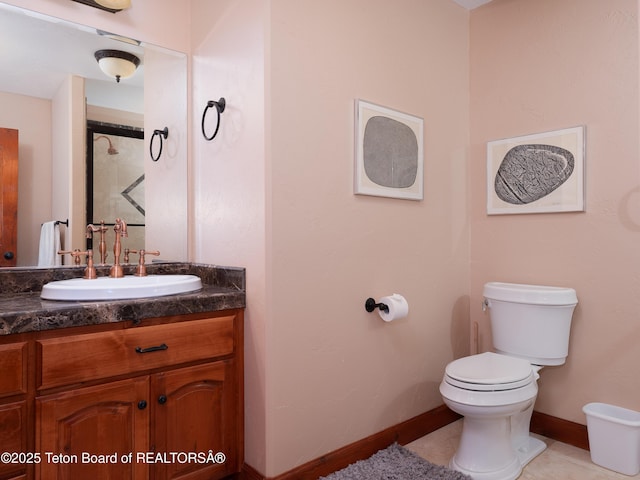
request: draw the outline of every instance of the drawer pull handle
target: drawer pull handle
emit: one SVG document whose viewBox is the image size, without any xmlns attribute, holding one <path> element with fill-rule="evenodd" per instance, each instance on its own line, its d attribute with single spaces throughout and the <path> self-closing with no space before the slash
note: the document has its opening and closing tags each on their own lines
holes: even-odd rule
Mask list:
<svg viewBox="0 0 640 480">
<path fill-rule="evenodd" d="M 167 401 L 167 397 L 164 395 L 160 395 L 158 398 L 158 403 L 163 404 L 165 404 Z"/>
<path fill-rule="evenodd" d="M 142 400 L 138 402 L 138 407 L 140 410 L 144 410 L 147 406 L 147 402 L 144 400 Z"/>
<path fill-rule="evenodd" d="M 163 343 L 163 344 L 156 346 L 146 348 L 136 347 L 135 350 L 136 352 L 141 354 L 146 353 L 150 353 L 150 352 L 166 350 L 169 348 L 166 344 Z"/>
</svg>

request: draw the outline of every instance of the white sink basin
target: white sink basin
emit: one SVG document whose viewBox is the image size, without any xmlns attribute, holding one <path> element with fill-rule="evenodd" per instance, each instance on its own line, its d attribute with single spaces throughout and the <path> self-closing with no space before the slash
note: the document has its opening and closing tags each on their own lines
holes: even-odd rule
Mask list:
<svg viewBox="0 0 640 480">
<path fill-rule="evenodd" d="M 194 275 L 149 275 L 144 277 L 128 276 L 120 278 L 101 277 L 91 280 L 80 278 L 50 282 L 42 287 L 41 299 L 52 300 L 78 301 L 133 299 L 177 294 L 200 290 L 202 286 L 200 278 Z"/>
</svg>

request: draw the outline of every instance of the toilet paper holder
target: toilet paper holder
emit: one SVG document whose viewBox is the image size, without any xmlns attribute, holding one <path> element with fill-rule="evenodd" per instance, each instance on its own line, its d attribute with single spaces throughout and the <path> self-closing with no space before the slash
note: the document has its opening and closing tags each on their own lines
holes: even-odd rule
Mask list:
<svg viewBox="0 0 640 480">
<path fill-rule="evenodd" d="M 368 298 L 365 303 L 365 308 L 367 312 L 372 312 L 377 308 L 384 312 L 389 312 L 389 306 L 383 303 L 376 303 L 375 299 L 371 298 Z"/>
</svg>

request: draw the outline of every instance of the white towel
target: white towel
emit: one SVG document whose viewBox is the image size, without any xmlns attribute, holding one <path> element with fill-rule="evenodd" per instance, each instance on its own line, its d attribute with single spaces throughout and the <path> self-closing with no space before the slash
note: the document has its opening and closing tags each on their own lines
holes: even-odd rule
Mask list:
<svg viewBox="0 0 640 480">
<path fill-rule="evenodd" d="M 42 224 L 40 237 L 38 267 L 48 267 L 62 265 L 61 256 L 57 253 L 60 248 L 60 232 L 59 225 L 54 221 L 50 221 Z"/>
</svg>

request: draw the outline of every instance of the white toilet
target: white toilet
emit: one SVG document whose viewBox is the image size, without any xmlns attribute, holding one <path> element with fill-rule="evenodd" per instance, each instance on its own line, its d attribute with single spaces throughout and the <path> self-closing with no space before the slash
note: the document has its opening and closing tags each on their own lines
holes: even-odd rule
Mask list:
<svg viewBox="0 0 640 480">
<path fill-rule="evenodd" d="M 529 435 L 529 426 L 537 391 L 538 372 L 543 366 L 562 365 L 567 358 L 571 320 L 577 301 L 575 289 L 567 288 L 490 282 L 484 286 L 484 306 L 489 308 L 495 353 L 487 352 L 458 359 L 447 365 L 440 391 L 446 405 L 452 410 L 464 416 L 459 447 L 450 462 L 449 467 L 469 475 L 475 480 L 513 480 L 520 475 L 524 466 L 547 447 L 545 443 Z"/>
</svg>

